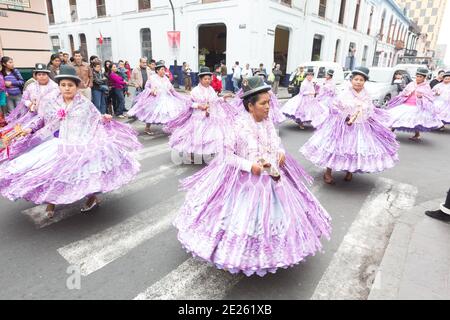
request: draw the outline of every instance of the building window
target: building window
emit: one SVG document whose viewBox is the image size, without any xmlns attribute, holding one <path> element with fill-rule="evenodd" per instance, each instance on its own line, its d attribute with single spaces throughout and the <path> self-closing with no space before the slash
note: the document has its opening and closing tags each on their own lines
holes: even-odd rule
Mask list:
<svg viewBox="0 0 450 320">
<path fill-rule="evenodd" d="M 360 0 L 357 0 L 356 5 L 355 17 L 354 20 L 353 29 L 356 30 L 358 25 L 359 14 L 361 3 L 360 5 Z"/>
<path fill-rule="evenodd" d="M 84 60 L 87 60 L 88 58 L 87 46 L 87 42 L 86 37 L 84 33 L 80 34 L 79 33 L 80 46 L 79 50 L 80 50 L 82 57 L 83 55 Z"/>
<path fill-rule="evenodd" d="M 393 18 L 391 15 L 391 17 L 388 30 L 387 37 L 387 43 L 390 43 L 391 39 L 391 28 L 393 24 Z"/>
<path fill-rule="evenodd" d="M 149 0 L 139 0 L 138 7 L 139 11 L 141 11 L 150 10 L 151 8 L 151 1 Z"/>
<path fill-rule="evenodd" d="M 107 38 L 103 38 L 103 43 L 101 44 L 100 45 L 99 38 L 97 38 L 97 52 L 99 56 L 100 60 L 104 61 L 107 60 L 113 60 L 112 53 L 112 42 L 110 37 L 105 37 Z"/>
<path fill-rule="evenodd" d="M 338 22 L 341 24 L 345 23 L 344 22 L 345 11 L 346 1 L 346 0 L 341 0 L 340 10 L 339 14 L 339 18 Z"/>
<path fill-rule="evenodd" d="M 379 33 L 379 38 L 382 42 L 383 39 L 384 33 L 384 24 L 386 16 L 386 11 L 383 11 L 381 23 L 381 25 Z"/>
<path fill-rule="evenodd" d="M 141 57 L 145 57 L 149 59 L 152 59 L 152 49 L 151 34 L 151 30 L 148 28 L 143 28 L 145 29 L 141 29 L 140 33 L 141 39 Z"/>
<path fill-rule="evenodd" d="M 320 0 L 319 6 L 319 10 L 318 15 L 321 17 L 325 18 L 326 14 L 326 10 L 327 0 Z"/>
<path fill-rule="evenodd" d="M 364 46 L 363 53 L 362 62 L 362 66 L 366 67 L 367 65 L 368 48 L 368 46 Z"/>
<path fill-rule="evenodd" d="M 340 55 L 341 40 L 339 38 L 336 42 L 335 51 L 334 58 L 334 62 L 337 62 Z"/>
<path fill-rule="evenodd" d="M 58 36 L 51 36 L 50 39 L 51 39 L 52 49 L 53 53 L 58 53 L 60 50 L 61 49 L 60 40 Z"/>
<path fill-rule="evenodd" d="M 372 6 L 371 8 L 369 20 L 368 26 L 367 35 L 370 35 L 371 29 L 372 20 L 374 11 L 374 7 Z"/>
<path fill-rule="evenodd" d="M 323 36 L 319 35 L 315 34 L 317 35 L 314 35 L 312 53 L 311 60 L 314 61 L 320 61 L 321 59 L 321 53 L 323 38 Z"/>
<path fill-rule="evenodd" d="M 96 0 L 97 6 L 97 17 L 105 17 L 106 15 L 106 7 L 105 0 Z"/>
<path fill-rule="evenodd" d="M 70 9 L 70 13 L 72 22 L 74 22 L 78 21 L 77 7 L 77 3 L 76 0 L 69 0 Z"/>
<path fill-rule="evenodd" d="M 352 42 L 350 42 L 349 47 L 348 54 L 346 58 L 346 60 L 345 67 L 349 70 L 353 70 L 355 67 L 356 57 L 355 59 L 356 51 L 356 44 Z"/>
<path fill-rule="evenodd" d="M 75 50 L 74 40 L 73 35 L 69 35 L 69 40 L 71 52 L 71 55 L 73 55 L 73 53 Z"/>
<path fill-rule="evenodd" d="M 49 22 L 50 24 L 54 24 L 55 23 L 54 12 L 53 7 L 52 0 L 46 0 L 47 4 L 47 10 Z"/>
<path fill-rule="evenodd" d="M 291 2 L 293 1 L 289 0 L 281 0 L 281 3 L 288 6 L 290 6 L 293 4 Z"/>
</svg>

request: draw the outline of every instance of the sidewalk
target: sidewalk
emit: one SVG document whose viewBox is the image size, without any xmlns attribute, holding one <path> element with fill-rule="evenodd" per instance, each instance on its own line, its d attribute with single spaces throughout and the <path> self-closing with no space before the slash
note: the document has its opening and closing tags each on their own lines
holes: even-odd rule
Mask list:
<svg viewBox="0 0 450 320">
<path fill-rule="evenodd" d="M 377 273 L 370 295 L 368 300 L 450 300 L 450 225 L 440 221 L 430 218 L 423 213 L 427 210 L 436 210 L 439 206 L 443 199 L 437 199 L 416 206 L 410 212 L 406 212 L 397 222 Z"/>
</svg>

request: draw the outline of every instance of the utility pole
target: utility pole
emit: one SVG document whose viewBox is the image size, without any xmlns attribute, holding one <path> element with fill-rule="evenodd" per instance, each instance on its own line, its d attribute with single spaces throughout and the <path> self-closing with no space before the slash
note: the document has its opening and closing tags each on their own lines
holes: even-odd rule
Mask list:
<svg viewBox="0 0 450 320">
<path fill-rule="evenodd" d="M 178 80 L 177 65 L 177 59 L 175 55 L 174 64 L 174 75 L 173 73 L 174 79 L 174 86 L 175 88 L 179 88 Z M 175 12 L 172 0 L 169 0 L 171 6 L 173 17 L 173 31 L 176 31 L 176 21 Z"/>
</svg>

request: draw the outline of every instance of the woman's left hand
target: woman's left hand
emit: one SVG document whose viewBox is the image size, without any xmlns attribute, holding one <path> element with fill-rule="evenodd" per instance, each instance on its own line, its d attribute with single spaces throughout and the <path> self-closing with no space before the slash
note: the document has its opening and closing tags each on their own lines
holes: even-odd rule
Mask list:
<svg viewBox="0 0 450 320">
<path fill-rule="evenodd" d="M 284 153 L 280 152 L 278 155 L 278 162 L 280 167 L 284 167 L 286 159 L 286 157 Z"/>
<path fill-rule="evenodd" d="M 9 88 L 10 86 L 11 88 L 12 82 L 10 81 L 5 81 L 4 84 L 5 82 L 5 86 Z"/>
<path fill-rule="evenodd" d="M 228 99 L 233 97 L 233 94 L 229 93 L 228 93 L 223 96 L 223 97 L 226 102 L 227 100 Z"/>
<path fill-rule="evenodd" d="M 112 116 L 108 114 L 104 114 L 106 115 L 103 115 L 103 121 L 106 122 L 110 122 L 112 120 Z"/>
</svg>

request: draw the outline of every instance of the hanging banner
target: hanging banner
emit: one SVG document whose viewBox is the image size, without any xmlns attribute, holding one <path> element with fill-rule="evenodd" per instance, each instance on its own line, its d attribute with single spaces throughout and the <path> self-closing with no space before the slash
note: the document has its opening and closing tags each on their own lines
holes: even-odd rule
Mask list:
<svg viewBox="0 0 450 320">
<path fill-rule="evenodd" d="M 180 31 L 168 31 L 167 34 L 168 35 L 169 47 L 175 49 L 179 49 L 180 47 Z"/>
<path fill-rule="evenodd" d="M 30 0 L 0 0 L 0 4 L 8 5 L 9 6 L 22 7 L 30 8 Z"/>
</svg>

